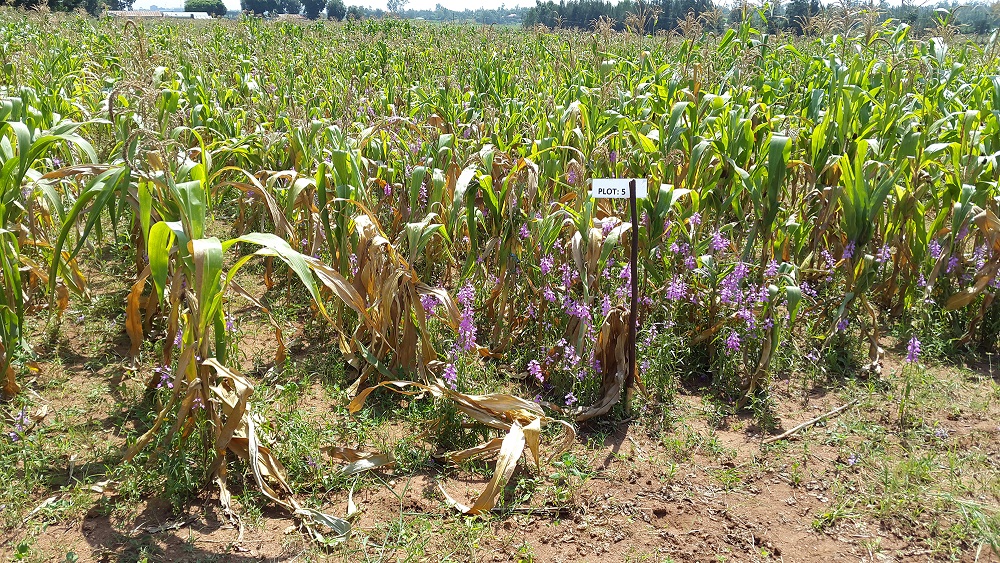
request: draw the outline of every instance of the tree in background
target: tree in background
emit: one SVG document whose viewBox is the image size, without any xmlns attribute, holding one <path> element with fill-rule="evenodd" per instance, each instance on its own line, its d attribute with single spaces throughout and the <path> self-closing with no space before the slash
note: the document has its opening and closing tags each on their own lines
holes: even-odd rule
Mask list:
<svg viewBox="0 0 1000 563">
<path fill-rule="evenodd" d="M 359 20 L 363 19 L 366 15 L 365 8 L 351 5 L 351 6 L 347 8 L 346 19 Z"/>
<path fill-rule="evenodd" d="M 107 0 L 106 2 L 108 10 L 131 10 L 133 6 L 135 0 Z"/>
<path fill-rule="evenodd" d="M 73 11 L 82 8 L 92 15 L 96 15 L 102 10 L 104 6 L 103 2 L 96 0 L 3 0 L 3 4 L 11 6 L 16 8 L 31 9 L 45 5 L 52 11 Z"/>
<path fill-rule="evenodd" d="M 278 0 L 241 0 L 241 9 L 244 11 L 253 13 L 259 15 L 266 13 L 276 13 L 278 9 Z"/>
<path fill-rule="evenodd" d="M 279 13 L 296 15 L 301 13 L 303 7 L 300 0 L 279 0 Z"/>
<path fill-rule="evenodd" d="M 328 19 L 339 21 L 343 20 L 347 14 L 347 9 L 343 1 L 344 0 L 330 0 L 326 5 L 326 11 Z"/>
<path fill-rule="evenodd" d="M 409 0 L 388 0 L 387 5 L 387 9 L 390 13 L 399 14 L 404 10 Z"/>
<path fill-rule="evenodd" d="M 820 6 L 818 0 L 791 0 L 785 11 L 785 18 L 787 22 L 788 29 L 797 35 L 802 35 L 809 20 L 820 12 Z"/>
<path fill-rule="evenodd" d="M 188 12 L 206 12 L 212 15 L 219 16 L 223 16 L 227 13 L 227 9 L 222 0 L 185 0 L 184 6 L 184 10 Z"/>
<path fill-rule="evenodd" d="M 313 20 L 317 19 L 326 6 L 326 0 L 302 0 L 304 14 L 308 19 Z"/>
</svg>

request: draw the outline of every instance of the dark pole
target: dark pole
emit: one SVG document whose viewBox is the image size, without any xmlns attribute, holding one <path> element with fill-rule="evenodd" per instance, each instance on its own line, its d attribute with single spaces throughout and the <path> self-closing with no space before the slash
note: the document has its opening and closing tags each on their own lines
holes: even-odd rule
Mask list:
<svg viewBox="0 0 1000 563">
<path fill-rule="evenodd" d="M 630 267 L 631 287 L 631 297 L 627 345 L 628 355 L 628 372 L 624 380 L 626 409 L 630 409 L 631 390 L 634 385 L 636 355 L 637 307 L 638 280 L 637 273 L 638 239 L 638 224 L 636 204 L 636 182 L 633 178 L 629 184 L 630 192 L 629 201 L 632 227 Z"/>
</svg>

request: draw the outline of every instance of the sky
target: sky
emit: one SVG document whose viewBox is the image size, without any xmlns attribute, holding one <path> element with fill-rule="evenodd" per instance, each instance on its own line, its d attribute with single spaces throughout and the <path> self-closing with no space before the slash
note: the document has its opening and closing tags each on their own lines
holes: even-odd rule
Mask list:
<svg viewBox="0 0 1000 563">
<path fill-rule="evenodd" d="M 480 0 L 476 1 L 458 0 L 409 0 L 406 7 L 410 9 L 434 9 L 437 3 L 446 8 L 454 10 L 475 9 L 482 7 L 490 9 L 497 8 L 503 5 L 508 7 L 521 6 L 535 6 L 535 0 Z M 163 8 L 181 8 L 184 0 L 135 0 L 134 9 L 148 9 L 153 5 Z M 386 5 L 386 0 L 345 0 L 345 5 L 357 5 L 385 9 Z M 227 7 L 232 10 L 237 10 L 241 7 L 239 0 L 224 0 Z"/>
</svg>

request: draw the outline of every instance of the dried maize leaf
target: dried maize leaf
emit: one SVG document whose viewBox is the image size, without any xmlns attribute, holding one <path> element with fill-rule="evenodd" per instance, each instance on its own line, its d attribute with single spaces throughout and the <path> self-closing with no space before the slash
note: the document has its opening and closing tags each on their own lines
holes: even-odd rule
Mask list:
<svg viewBox="0 0 1000 563">
<path fill-rule="evenodd" d="M 503 440 L 500 436 L 477 446 L 463 450 L 455 451 L 446 453 L 443 457 L 456 464 L 461 463 L 470 459 L 475 459 L 500 450 Z"/>
<path fill-rule="evenodd" d="M 540 466 L 540 459 L 539 452 L 540 442 L 541 422 L 541 418 L 536 418 L 523 428 L 526 445 L 531 453 L 536 465 L 536 468 Z"/>
<path fill-rule="evenodd" d="M 588 407 L 577 409 L 571 413 L 576 421 L 583 421 L 607 413 L 620 399 L 623 385 L 628 367 L 625 351 L 625 346 L 628 339 L 626 326 L 623 320 L 621 311 L 616 309 L 606 319 L 599 334 L 595 353 L 595 357 L 602 367 L 603 375 L 600 398 L 597 402 Z"/>
<path fill-rule="evenodd" d="M 246 194 L 258 198 L 263 201 L 275 227 L 275 234 L 282 238 L 288 238 L 293 230 L 274 197 L 257 179 L 242 169 L 235 167 L 226 167 L 219 171 L 233 170 L 246 175 L 251 183 L 233 182 L 222 182 L 215 186 L 215 192 L 226 187 L 234 187 Z"/>
<path fill-rule="evenodd" d="M 148 264 L 133 284 L 127 297 L 126 318 L 126 331 L 130 339 L 131 344 L 130 349 L 130 355 L 133 359 L 138 356 L 143 339 L 143 317 L 140 311 L 140 300 L 151 270 Z"/>
<path fill-rule="evenodd" d="M 7 357 L 5 348 L 0 343 L 0 370 L 3 370 L 1 379 L 2 383 L 0 387 L 3 397 L 10 398 L 16 395 L 20 390 L 15 380 L 15 372 L 13 368 L 9 363 L 9 359 Z"/>
<path fill-rule="evenodd" d="M 372 454 L 367 457 L 349 463 L 339 468 L 336 472 L 341 476 L 349 476 L 369 470 L 390 466 L 395 464 L 395 459 L 390 453 L 379 453 L 377 454 Z"/>
<path fill-rule="evenodd" d="M 394 464 L 396 460 L 391 453 L 362 452 L 353 448 L 347 448 L 340 446 L 327 446 L 321 449 L 332 457 L 348 463 L 339 469 L 338 473 L 343 476 L 353 475 L 365 471 Z"/>
<path fill-rule="evenodd" d="M 480 514 L 491 509 L 495 506 L 497 498 L 504 488 L 515 470 L 517 461 L 522 455 L 526 442 L 524 433 L 521 425 L 515 422 L 503 440 L 499 452 L 494 475 L 474 502 L 472 506 L 462 504 L 449 495 L 439 483 L 439 488 L 444 495 L 447 503 L 465 514 L 473 515 Z"/>
<path fill-rule="evenodd" d="M 973 285 L 951 296 L 945 304 L 945 309 L 950 310 L 954 310 L 965 307 L 973 302 L 995 279 L 1000 269 L 1000 258 L 993 258 L 982 267 L 975 275 L 975 279 Z"/>
</svg>

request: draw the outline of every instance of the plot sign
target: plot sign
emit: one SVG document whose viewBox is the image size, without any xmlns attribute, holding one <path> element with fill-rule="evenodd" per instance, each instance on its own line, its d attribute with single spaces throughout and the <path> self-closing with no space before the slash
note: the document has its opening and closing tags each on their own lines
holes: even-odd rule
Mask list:
<svg viewBox="0 0 1000 563">
<path fill-rule="evenodd" d="M 602 179 L 596 178 L 592 180 L 591 192 L 590 194 L 592 198 L 614 198 L 626 199 L 630 197 L 630 182 L 635 182 L 636 186 L 636 198 L 646 198 L 648 193 L 647 182 L 646 178 L 628 179 Z"/>
</svg>

